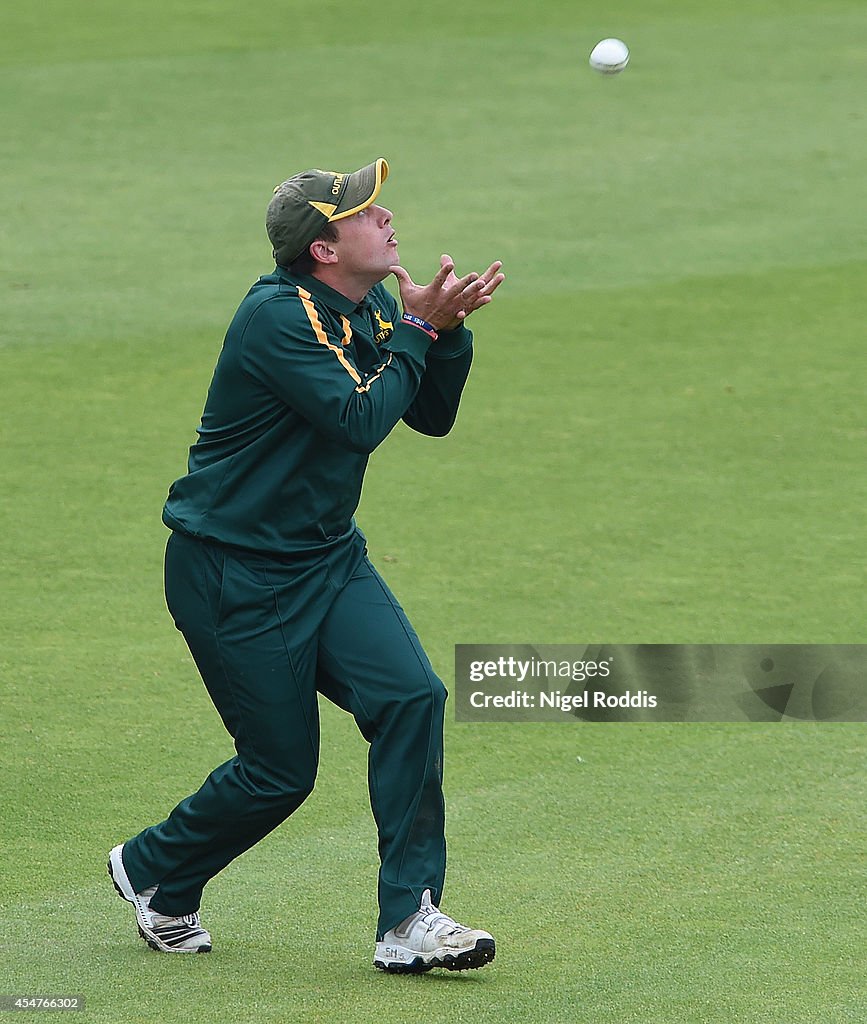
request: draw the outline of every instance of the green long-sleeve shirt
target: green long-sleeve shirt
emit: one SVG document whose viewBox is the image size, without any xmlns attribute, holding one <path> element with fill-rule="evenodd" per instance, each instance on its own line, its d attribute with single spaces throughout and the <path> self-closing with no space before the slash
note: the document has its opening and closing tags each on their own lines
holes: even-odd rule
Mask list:
<svg viewBox="0 0 867 1024">
<path fill-rule="evenodd" d="M 417 327 L 401 323 L 397 302 L 382 284 L 373 287 L 358 305 L 313 277 L 293 276 L 279 267 L 254 283 L 231 322 L 211 382 L 196 442 L 190 450 L 187 474 L 172 484 L 162 517 L 167 527 L 196 537 L 275 555 L 316 555 L 348 541 L 356 533 L 354 519 L 369 455 L 401 419 L 418 432 L 440 436 L 451 430 L 472 358 L 472 333 L 464 327 L 441 334 L 435 344 Z"/>
</svg>

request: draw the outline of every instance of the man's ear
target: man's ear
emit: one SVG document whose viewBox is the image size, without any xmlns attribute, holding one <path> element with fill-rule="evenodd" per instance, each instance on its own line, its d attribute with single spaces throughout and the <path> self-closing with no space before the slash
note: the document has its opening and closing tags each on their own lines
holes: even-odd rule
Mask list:
<svg viewBox="0 0 867 1024">
<path fill-rule="evenodd" d="M 333 264 L 338 261 L 337 252 L 332 248 L 331 243 L 324 240 L 318 239 L 311 243 L 309 250 L 310 254 L 317 262 L 325 264 Z"/>
</svg>

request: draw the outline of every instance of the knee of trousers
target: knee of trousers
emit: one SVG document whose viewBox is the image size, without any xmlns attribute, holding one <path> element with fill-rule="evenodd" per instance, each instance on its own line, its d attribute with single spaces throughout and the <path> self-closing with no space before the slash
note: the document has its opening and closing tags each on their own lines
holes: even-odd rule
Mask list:
<svg viewBox="0 0 867 1024">
<path fill-rule="evenodd" d="M 416 678 L 407 681 L 396 702 L 400 711 L 430 718 L 435 721 L 443 719 L 445 703 L 449 694 L 442 682 L 435 674 L 423 674 Z"/>
<path fill-rule="evenodd" d="M 293 809 L 301 804 L 314 790 L 317 769 L 290 765 L 271 765 L 252 768 L 248 765 L 242 765 L 241 772 L 244 787 L 248 794 L 259 802 L 271 804 L 277 807 L 283 806 Z"/>
</svg>

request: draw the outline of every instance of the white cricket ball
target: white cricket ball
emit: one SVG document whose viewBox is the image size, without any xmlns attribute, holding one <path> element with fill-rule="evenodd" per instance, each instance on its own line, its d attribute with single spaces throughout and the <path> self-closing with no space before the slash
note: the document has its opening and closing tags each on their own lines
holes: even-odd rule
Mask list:
<svg viewBox="0 0 867 1024">
<path fill-rule="evenodd" d="M 591 52 L 589 59 L 590 66 L 595 70 L 603 74 L 617 74 L 624 70 L 629 60 L 629 51 L 624 42 L 615 38 L 608 38 L 598 42 Z"/>
</svg>

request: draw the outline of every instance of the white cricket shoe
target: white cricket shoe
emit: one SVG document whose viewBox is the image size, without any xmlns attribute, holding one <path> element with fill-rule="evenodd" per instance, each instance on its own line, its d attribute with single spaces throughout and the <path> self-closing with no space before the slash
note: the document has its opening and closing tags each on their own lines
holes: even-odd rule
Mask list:
<svg viewBox="0 0 867 1024">
<path fill-rule="evenodd" d="M 429 889 L 424 891 L 419 910 L 400 924 L 386 933 L 382 940 L 377 942 L 374 963 L 376 968 L 393 973 L 422 973 L 440 967 L 455 971 L 480 968 L 495 958 L 495 941 L 487 931 L 468 928 L 456 922 L 432 904 L 432 895 Z"/>
<path fill-rule="evenodd" d="M 138 893 L 135 892 L 123 865 L 122 856 L 123 844 L 113 847 L 109 854 L 108 871 L 117 892 L 122 898 L 134 906 L 140 935 L 152 949 L 172 953 L 211 952 L 211 935 L 200 926 L 198 913 L 174 917 L 160 914 L 150 908 L 150 900 L 157 891 L 157 886 L 152 886 Z"/>
</svg>

